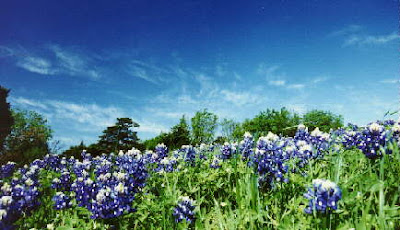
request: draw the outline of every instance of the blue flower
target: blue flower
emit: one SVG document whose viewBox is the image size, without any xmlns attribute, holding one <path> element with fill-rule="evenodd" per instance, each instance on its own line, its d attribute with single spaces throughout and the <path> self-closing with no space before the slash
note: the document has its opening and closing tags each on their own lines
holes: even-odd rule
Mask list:
<svg viewBox="0 0 400 230">
<path fill-rule="evenodd" d="M 392 141 L 389 131 L 385 130 L 385 128 L 381 125 L 377 123 L 371 123 L 370 125 L 365 128 L 364 129 L 361 134 L 360 137 L 357 147 L 364 153 L 367 158 L 373 159 L 380 158 L 384 152 L 385 153 L 389 154 L 392 152 L 388 149 L 387 149 L 382 153 L 381 149 L 385 149 L 388 143 Z"/>
<path fill-rule="evenodd" d="M 155 149 L 155 153 L 157 154 L 157 159 L 161 159 L 160 160 L 166 157 L 167 157 L 168 153 L 168 149 L 166 145 L 163 142 L 162 144 L 158 144 Z"/>
<path fill-rule="evenodd" d="M 309 188 L 307 193 L 304 194 L 304 197 L 308 199 L 310 204 L 306 207 L 304 211 L 309 214 L 313 213 L 315 211 L 322 213 L 327 213 L 332 210 L 336 210 L 338 202 L 342 196 L 340 188 L 333 182 L 328 180 L 320 179 L 313 180 L 313 184 L 312 188 Z"/>
<path fill-rule="evenodd" d="M 8 162 L 8 163 L 2 166 L 1 165 L 0 172 L 0 179 L 7 178 L 5 177 L 10 177 L 13 173 L 15 169 L 15 165 L 17 165 L 13 162 Z"/>
<path fill-rule="evenodd" d="M 59 210 L 71 207 L 71 198 L 63 193 L 64 192 L 57 192 L 56 195 L 54 195 L 52 199 L 54 202 L 54 209 Z"/>
<path fill-rule="evenodd" d="M 195 219 L 195 213 L 194 209 L 195 209 L 194 203 L 195 203 L 193 200 L 188 197 L 180 197 L 180 200 L 174 210 L 173 215 L 175 218 L 175 220 L 177 223 L 182 221 L 185 219 L 188 223 L 192 223 Z"/>
<path fill-rule="evenodd" d="M 221 164 L 221 160 L 219 160 L 219 159 L 215 157 L 212 161 L 210 165 L 210 167 L 216 169 L 216 168 L 220 168 L 221 167 L 220 162 Z"/>
<path fill-rule="evenodd" d="M 242 159 L 245 160 L 247 160 L 253 157 L 254 153 L 253 146 L 254 148 L 254 143 L 252 135 L 250 133 L 246 132 L 244 135 L 244 139 L 240 142 L 239 147 L 239 151 L 242 155 Z"/>
<path fill-rule="evenodd" d="M 233 156 L 236 152 L 236 148 L 234 144 L 231 145 L 229 142 L 225 142 L 221 147 L 220 149 L 221 153 L 222 154 L 218 156 L 222 159 L 225 160 L 232 158 Z"/>
</svg>

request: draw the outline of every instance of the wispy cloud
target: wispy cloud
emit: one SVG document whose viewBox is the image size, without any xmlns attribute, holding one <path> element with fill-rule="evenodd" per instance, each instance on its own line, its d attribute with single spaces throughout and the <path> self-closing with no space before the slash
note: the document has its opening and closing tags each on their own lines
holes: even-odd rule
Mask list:
<svg viewBox="0 0 400 230">
<path fill-rule="evenodd" d="M 139 78 L 151 83 L 158 85 L 168 82 L 168 77 L 170 77 L 174 75 L 175 74 L 183 74 L 181 73 L 173 73 L 169 68 L 165 68 L 139 60 L 131 60 L 127 65 L 123 66 L 124 69 L 127 74 L 131 76 Z"/>
<path fill-rule="evenodd" d="M 316 84 L 327 81 L 329 78 L 324 76 L 320 77 L 317 77 L 311 80 L 313 81 L 310 81 L 314 84 Z"/>
<path fill-rule="evenodd" d="M 29 57 L 24 57 L 18 60 L 16 63 L 17 66 L 31 72 L 36 73 L 43 75 L 53 75 L 57 73 L 58 72 L 56 68 L 52 65 L 50 61 L 43 58 L 31 56 L 27 56 Z"/>
<path fill-rule="evenodd" d="M 334 31 L 327 36 L 340 36 L 344 35 L 351 34 L 361 31 L 363 28 L 362 26 L 354 24 L 352 24 L 340 29 Z"/>
<path fill-rule="evenodd" d="M 150 76 L 146 70 L 146 69 L 136 66 L 131 66 L 126 70 L 128 74 L 134 77 L 136 77 L 142 79 L 151 83 L 156 84 L 158 85 L 159 83 L 158 81 Z"/>
<path fill-rule="evenodd" d="M 283 86 L 287 83 L 286 82 L 285 80 L 270 80 L 272 81 L 268 81 L 269 85 L 276 86 Z"/>
<path fill-rule="evenodd" d="M 400 83 L 400 79 L 385 79 L 378 82 L 381 82 L 379 83 L 390 84 L 396 84 Z"/>
<path fill-rule="evenodd" d="M 305 84 L 291 84 L 286 87 L 289 89 L 303 89 L 305 86 Z"/>
<path fill-rule="evenodd" d="M 149 133 L 153 135 L 156 135 L 163 131 L 169 130 L 164 125 L 141 118 L 131 116 L 132 114 L 124 109 L 112 106 L 102 106 L 94 103 L 80 104 L 66 101 L 52 100 L 35 100 L 22 97 L 10 97 L 10 101 L 13 107 L 21 108 L 36 111 L 44 115 L 49 120 L 50 124 L 56 131 L 55 139 L 59 139 L 67 144 L 72 144 L 73 141 L 77 141 L 84 140 L 86 143 L 95 141 L 97 136 L 100 135 L 102 130 L 116 122 L 116 118 L 125 117 L 129 117 L 131 118 L 140 124 L 138 131 L 144 133 Z M 71 134 L 68 138 L 65 134 Z"/>
<path fill-rule="evenodd" d="M 257 95 L 252 94 L 248 92 L 236 92 L 228 90 L 222 90 L 221 92 L 223 100 L 234 104 L 237 106 L 242 106 L 248 104 L 258 104 L 259 100 L 260 101 Z"/>
<path fill-rule="evenodd" d="M 48 106 L 38 101 L 21 97 L 10 97 L 10 100 L 12 104 L 15 104 L 20 105 L 24 107 L 31 107 L 35 108 L 44 109 L 44 110 L 48 109 Z"/>
<path fill-rule="evenodd" d="M 349 25 L 341 29 L 334 31 L 327 36 L 330 37 L 341 37 L 344 39 L 343 46 L 351 46 L 356 45 L 360 46 L 365 45 L 382 45 L 399 39 L 400 37 L 398 33 L 394 32 L 388 34 L 378 35 L 374 35 L 368 34 L 366 30 L 362 25 L 356 25 L 352 24 L 354 25 Z"/>
<path fill-rule="evenodd" d="M 62 48 L 58 45 L 50 45 L 49 48 L 54 54 L 56 56 L 59 69 L 60 73 L 69 75 L 74 76 L 83 76 L 91 78 L 96 79 L 100 78 L 100 73 L 95 69 L 94 64 L 92 60 L 89 56 L 80 52 L 75 51 L 64 48 Z"/>
<path fill-rule="evenodd" d="M 78 52 L 78 51 L 56 45 L 46 45 L 42 47 L 41 52 L 32 51 L 28 51 L 21 47 L 13 48 L 4 46 L 0 47 L 0 57 L 12 58 L 14 61 L 16 66 L 30 72 L 42 75 L 64 75 L 86 77 L 95 80 L 99 79 L 101 76 L 100 72 L 95 68 L 96 64 L 87 52 Z"/>
<path fill-rule="evenodd" d="M 343 45 L 345 46 L 358 45 L 382 45 L 399 39 L 400 37 L 396 32 L 395 32 L 385 35 L 352 35 L 346 38 Z"/>
</svg>

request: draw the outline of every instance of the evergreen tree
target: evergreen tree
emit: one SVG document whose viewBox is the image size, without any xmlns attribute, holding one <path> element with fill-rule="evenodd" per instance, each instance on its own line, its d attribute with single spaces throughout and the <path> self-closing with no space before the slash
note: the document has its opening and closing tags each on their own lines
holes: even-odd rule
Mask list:
<svg viewBox="0 0 400 230">
<path fill-rule="evenodd" d="M 117 123 L 113 126 L 107 127 L 107 129 L 103 131 L 103 135 L 99 137 L 100 139 L 98 143 L 98 147 L 105 153 L 109 153 L 112 152 L 117 153 L 120 149 L 125 151 L 130 149 L 133 147 L 137 148 L 141 148 L 139 143 L 139 139 L 137 136 L 137 132 L 131 129 L 139 127 L 139 124 L 133 121 L 129 118 L 117 118 Z"/>
<path fill-rule="evenodd" d="M 179 148 L 183 145 L 191 144 L 190 143 L 190 132 L 189 127 L 186 121 L 185 116 L 182 116 L 182 117 L 177 125 L 176 125 L 171 128 L 171 132 L 169 135 L 169 146 L 171 149 L 175 149 Z"/>
<path fill-rule="evenodd" d="M 9 90 L 4 88 L 0 85 L 0 154 L 3 153 L 4 143 L 5 140 L 7 136 L 11 133 L 11 129 L 14 123 L 14 120 L 10 109 L 10 105 L 7 101 Z"/>
</svg>

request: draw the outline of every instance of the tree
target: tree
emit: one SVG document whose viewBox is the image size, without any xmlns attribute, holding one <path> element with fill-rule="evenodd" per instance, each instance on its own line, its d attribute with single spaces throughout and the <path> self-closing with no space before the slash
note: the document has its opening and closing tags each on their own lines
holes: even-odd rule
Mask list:
<svg viewBox="0 0 400 230">
<path fill-rule="evenodd" d="M 65 150 L 62 154 L 67 157 L 71 157 L 72 156 L 76 159 L 82 160 L 83 159 L 81 153 L 84 151 L 82 150 L 87 150 L 87 148 L 83 141 L 82 140 L 80 144 L 75 146 L 71 146 L 68 150 Z"/>
<path fill-rule="evenodd" d="M 166 133 L 162 132 L 157 136 L 155 137 L 144 141 L 144 143 L 143 143 L 146 149 L 153 150 L 154 150 L 156 146 L 160 143 L 164 143 L 166 145 L 170 148 L 171 148 L 169 144 L 169 133 Z"/>
<path fill-rule="evenodd" d="M 232 141 L 234 138 L 233 134 L 234 134 L 235 129 L 241 124 L 239 123 L 238 123 L 231 119 L 228 119 L 224 118 L 220 123 L 222 133 L 222 137 L 223 137 L 227 140 Z"/>
<path fill-rule="evenodd" d="M 199 144 L 204 143 L 208 144 L 212 142 L 217 125 L 217 121 L 218 119 L 217 115 L 207 111 L 207 109 L 204 109 L 204 110 L 196 112 L 195 116 L 191 119 L 192 135 L 192 143 L 195 144 Z"/>
<path fill-rule="evenodd" d="M 269 109 L 261 112 L 252 119 L 246 119 L 241 125 L 237 126 L 233 133 L 234 137 L 238 139 L 243 138 L 243 134 L 247 131 L 253 134 L 253 136 L 258 137 L 266 134 L 270 132 L 280 135 L 287 136 L 294 136 L 297 126 L 300 122 L 300 116 L 294 112 L 293 114 L 284 107 L 279 110 Z"/>
<path fill-rule="evenodd" d="M 142 147 L 139 142 L 139 138 L 137 136 L 137 132 L 131 129 L 139 127 L 139 124 L 133 121 L 129 118 L 117 118 L 116 125 L 108 127 L 103 131 L 103 135 L 99 137 L 100 139 L 97 145 L 102 152 L 107 153 L 113 152 L 116 153 L 120 150 L 127 151 L 133 147 L 137 148 Z"/>
<path fill-rule="evenodd" d="M 313 110 L 308 112 L 303 116 L 303 124 L 309 128 L 309 130 L 314 130 L 317 126 L 321 131 L 325 132 L 329 132 L 330 129 L 336 129 L 340 127 L 343 127 L 343 117 L 339 115 L 336 115 L 328 111 L 317 110 Z"/>
<path fill-rule="evenodd" d="M 172 149 L 176 149 L 179 148 L 183 145 L 187 145 L 190 144 L 190 133 L 189 126 L 186 121 L 185 116 L 182 116 L 182 117 L 177 125 L 176 125 L 171 128 L 170 139 L 170 146 L 168 146 Z"/>
<path fill-rule="evenodd" d="M 166 133 L 162 133 L 159 135 L 151 139 L 145 141 L 144 144 L 146 147 L 146 149 L 154 149 L 158 143 L 164 143 L 171 150 L 177 149 L 184 145 L 190 144 L 190 132 L 189 127 L 186 121 L 185 116 L 182 116 L 182 117 L 177 125 L 173 126 L 170 131 L 171 132 Z"/>
<path fill-rule="evenodd" d="M 10 105 L 6 100 L 8 96 L 9 90 L 4 88 L 0 85 L 0 155 L 3 151 L 4 146 L 4 142 L 7 136 L 11 133 L 11 129 L 14 123 L 14 120 L 10 109 Z"/>
<path fill-rule="evenodd" d="M 12 110 L 12 115 L 14 119 L 14 124 L 12 127 L 10 135 L 8 135 L 5 141 L 5 153 L 1 157 L 1 162 L 4 163 L 8 161 L 13 161 L 19 164 L 26 164 L 38 158 L 41 158 L 49 153 L 48 141 L 52 138 L 52 131 L 45 118 L 41 115 L 33 111 L 17 110 L 16 111 Z"/>
</svg>

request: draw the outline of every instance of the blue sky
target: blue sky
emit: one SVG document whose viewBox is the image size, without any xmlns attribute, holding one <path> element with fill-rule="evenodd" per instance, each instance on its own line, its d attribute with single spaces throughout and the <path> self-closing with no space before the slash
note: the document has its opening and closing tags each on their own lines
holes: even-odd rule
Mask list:
<svg viewBox="0 0 400 230">
<path fill-rule="evenodd" d="M 210 1 L 153 1 L 137 0 L 132 1 L 86 1 L 8 1 L 0 9 L 0 84 L 12 90 L 9 99 L 13 107 L 34 110 L 46 116 L 55 132 L 54 138 L 62 141 L 64 147 L 84 141 L 90 143 L 96 141 L 102 130 L 115 122 L 117 117 L 131 117 L 141 125 L 137 132 L 141 139 L 146 139 L 168 130 L 184 114 L 190 118 L 198 109 L 207 108 L 222 118 L 229 118 L 239 121 L 252 117 L 262 110 L 284 106 L 295 112 L 304 113 L 312 109 L 328 110 L 344 116 L 346 122 L 353 122 L 361 125 L 377 119 L 382 119 L 386 111 L 399 109 L 399 41 L 397 0 L 353 1 Z"/>
</svg>

